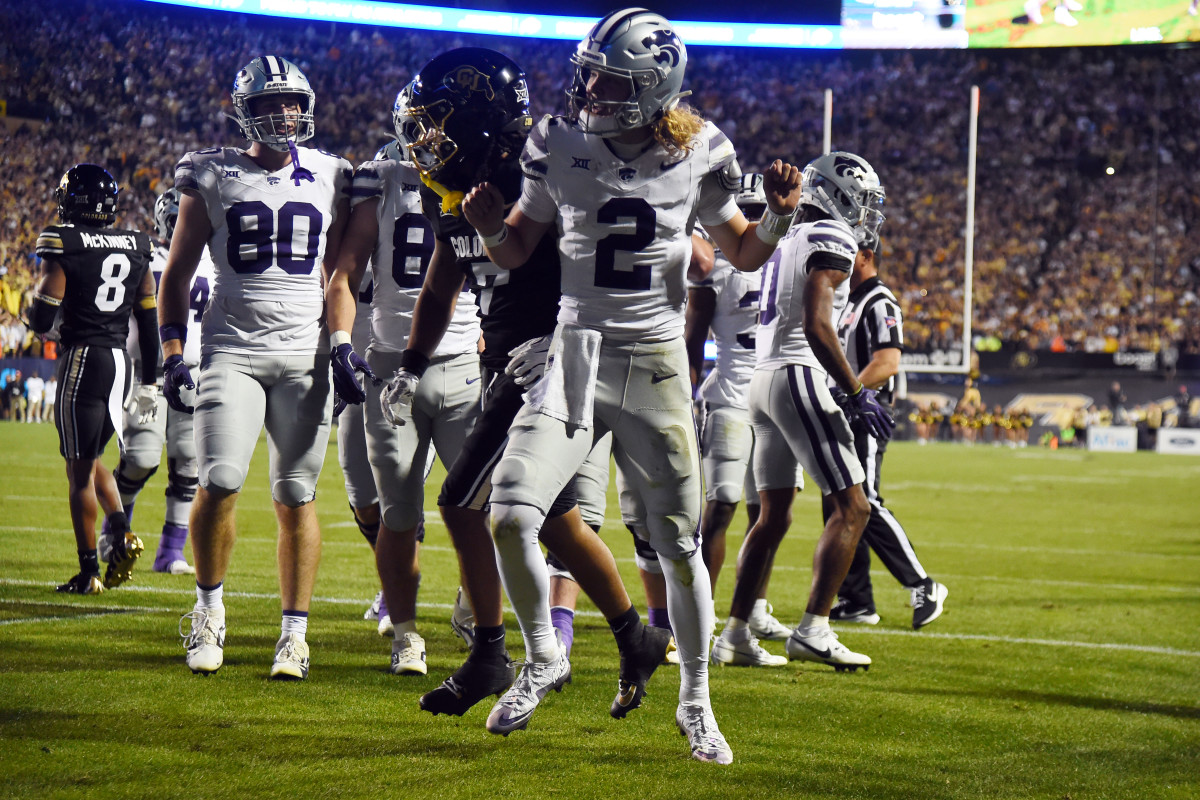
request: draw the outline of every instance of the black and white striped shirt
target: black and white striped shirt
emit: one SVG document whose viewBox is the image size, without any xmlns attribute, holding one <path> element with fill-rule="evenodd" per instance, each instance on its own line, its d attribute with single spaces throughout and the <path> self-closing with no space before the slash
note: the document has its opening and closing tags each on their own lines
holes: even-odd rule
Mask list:
<svg viewBox="0 0 1200 800">
<path fill-rule="evenodd" d="M 838 335 L 849 364 L 856 375 L 868 364 L 877 350 L 887 348 L 898 348 L 903 352 L 902 317 L 899 305 L 894 295 L 877 276 L 866 280 L 850 293 L 849 300 L 838 321 Z M 879 391 L 880 400 L 892 404 L 895 387 L 895 375 Z"/>
</svg>

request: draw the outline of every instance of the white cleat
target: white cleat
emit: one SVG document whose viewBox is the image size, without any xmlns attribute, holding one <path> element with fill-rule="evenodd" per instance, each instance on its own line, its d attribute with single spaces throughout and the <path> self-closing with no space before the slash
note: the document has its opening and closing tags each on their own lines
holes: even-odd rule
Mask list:
<svg viewBox="0 0 1200 800">
<path fill-rule="evenodd" d="M 571 681 L 571 667 L 565 649 L 560 646 L 558 659 L 545 663 L 524 662 L 514 683 L 495 705 L 489 715 L 485 726 L 488 732 L 505 736 L 516 730 L 525 729 L 539 703 L 550 690 L 561 692 L 563 686 Z"/>
<path fill-rule="evenodd" d="M 277 644 L 274 661 L 270 673 L 270 678 L 278 680 L 303 680 L 308 676 L 310 662 L 309 655 L 309 648 L 304 638 L 296 633 L 291 633 L 281 638 Z"/>
<path fill-rule="evenodd" d="M 375 597 L 373 601 L 364 612 L 363 620 L 377 620 L 379 615 L 380 609 L 383 602 L 384 595 L 381 589 Z"/>
<path fill-rule="evenodd" d="M 186 664 L 193 673 L 207 675 L 215 673 L 223 665 L 223 648 L 226 631 L 224 609 L 208 609 L 196 607 L 193 611 L 181 617 L 179 629 L 185 643 L 186 651 Z M 184 621 L 190 621 L 189 631 L 184 633 Z"/>
<path fill-rule="evenodd" d="M 764 603 L 764 607 L 759 607 L 757 602 L 748 621 L 750 631 L 758 640 L 775 641 L 784 641 L 789 637 L 791 629 L 781 623 L 773 615 L 773 607 L 768 603 Z"/>
<path fill-rule="evenodd" d="M 1042 0 L 1028 0 L 1024 5 L 1024 10 L 1030 22 L 1036 25 L 1040 25 L 1045 21 L 1041 12 Z"/>
<path fill-rule="evenodd" d="M 1078 21 L 1071 14 L 1069 8 L 1065 5 L 1060 5 L 1055 9 L 1054 16 L 1055 22 L 1060 25 L 1067 27 L 1074 27 L 1078 25 Z"/>
<path fill-rule="evenodd" d="M 390 672 L 394 675 L 416 674 L 427 675 L 426 650 L 424 639 L 414 631 L 400 635 L 393 644 L 391 659 Z"/>
<path fill-rule="evenodd" d="M 377 632 L 381 637 L 390 638 L 394 638 L 395 634 L 394 625 L 389 615 L 385 613 L 379 617 L 377 627 Z"/>
<path fill-rule="evenodd" d="M 714 642 L 711 654 L 711 661 L 717 664 L 739 666 L 775 667 L 787 665 L 788 661 L 786 657 L 773 655 L 760 646 L 758 640 L 752 634 L 745 642 L 729 642 L 724 633 Z"/>
<path fill-rule="evenodd" d="M 462 587 L 459 587 L 455 600 L 450 621 L 451 630 L 464 641 L 468 650 L 472 650 L 475 637 L 475 620 L 472 609 L 464 600 Z"/>
<path fill-rule="evenodd" d="M 174 575 L 195 575 L 195 568 L 182 559 L 174 559 L 163 569 L 154 568 L 155 572 Z"/>
<path fill-rule="evenodd" d="M 679 732 L 687 738 L 692 752 L 692 757 L 699 761 L 727 765 L 733 762 L 732 750 L 719 730 L 711 708 L 701 706 L 680 704 L 677 708 L 676 721 Z"/>
<path fill-rule="evenodd" d="M 872 662 L 869 656 L 852 652 L 838 641 L 837 634 L 827 628 L 805 635 L 797 628 L 790 636 L 785 646 L 789 659 L 808 661 L 826 664 L 833 667 L 838 671 L 848 670 L 854 671 L 861 667 L 866 671 Z"/>
</svg>

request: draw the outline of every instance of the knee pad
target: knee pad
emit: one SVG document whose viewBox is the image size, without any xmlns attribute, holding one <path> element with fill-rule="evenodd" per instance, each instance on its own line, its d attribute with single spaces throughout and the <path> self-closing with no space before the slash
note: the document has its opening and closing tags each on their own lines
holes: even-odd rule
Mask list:
<svg viewBox="0 0 1200 800">
<path fill-rule="evenodd" d="M 168 458 L 168 483 L 166 491 L 167 497 L 184 502 L 193 502 L 199 481 L 196 469 L 195 461 Z"/>
<path fill-rule="evenodd" d="M 134 495 L 138 494 L 158 468 L 158 463 L 148 467 L 139 465 L 123 456 L 113 474 L 119 492 L 123 495 Z"/>
<path fill-rule="evenodd" d="M 423 541 L 423 511 L 416 507 L 405 505 L 396 505 L 392 506 L 384 506 L 381 511 L 381 522 L 391 530 L 397 532 L 418 529 L 418 533 L 422 538 L 417 541 Z"/>
<path fill-rule="evenodd" d="M 639 535 L 633 526 L 626 525 L 633 538 L 635 549 L 635 561 L 640 570 L 654 574 L 662 574 L 662 569 L 657 553 L 646 540 Z"/>
<path fill-rule="evenodd" d="M 274 500 L 289 508 L 297 508 L 315 500 L 315 491 L 299 481 L 285 479 L 275 482 L 272 494 Z"/>
<path fill-rule="evenodd" d="M 199 482 L 205 489 L 218 494 L 232 494 L 240 491 L 244 483 L 245 473 L 235 467 L 225 464 L 217 464 L 210 468 L 206 476 L 202 475 Z"/>
<path fill-rule="evenodd" d="M 714 485 L 712 493 L 705 499 L 711 501 L 727 504 L 736 505 L 741 501 L 743 488 L 742 484 L 721 483 Z"/>
</svg>

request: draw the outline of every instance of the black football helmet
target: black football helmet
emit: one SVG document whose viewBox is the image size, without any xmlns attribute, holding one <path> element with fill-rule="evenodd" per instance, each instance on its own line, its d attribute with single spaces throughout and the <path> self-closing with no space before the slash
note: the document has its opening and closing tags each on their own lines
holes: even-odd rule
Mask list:
<svg viewBox="0 0 1200 800">
<path fill-rule="evenodd" d="M 529 94 L 525 75 L 517 64 L 501 53 L 481 47 L 463 47 L 442 53 L 423 66 L 417 75 L 397 96 L 393 111 L 393 117 L 397 138 L 423 177 L 436 182 L 449 190 L 465 192 L 486 178 L 498 161 L 518 158 L 532 125 L 529 109 Z"/>
<path fill-rule="evenodd" d="M 70 168 L 62 177 L 54 193 L 59 219 L 63 222 L 99 227 L 110 225 L 115 221 L 119 187 L 112 175 L 103 168 L 95 164 L 83 163 Z"/>
</svg>

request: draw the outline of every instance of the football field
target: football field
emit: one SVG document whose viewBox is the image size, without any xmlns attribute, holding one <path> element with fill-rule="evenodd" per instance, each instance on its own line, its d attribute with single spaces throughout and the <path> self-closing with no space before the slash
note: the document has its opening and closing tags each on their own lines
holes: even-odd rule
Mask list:
<svg viewBox="0 0 1200 800">
<path fill-rule="evenodd" d="M 239 509 L 240 535 L 226 585 L 228 631 L 224 668 L 207 679 L 184 667 L 178 617 L 193 606 L 194 582 L 148 571 L 162 521 L 165 466 L 152 478 L 133 520 L 148 549 L 132 583 L 92 598 L 55 594 L 54 586 L 76 572 L 63 466 L 52 426 L 0 423 L 0 775 L 10 798 L 524 798 L 1128 798 L 1197 798 L 1200 788 L 1200 458 L 897 443 L 888 457 L 883 495 L 908 529 L 925 567 L 950 589 L 945 615 L 920 633 L 911 630 L 907 595 L 881 567 L 873 575 L 882 622 L 876 627 L 841 627 L 843 642 L 875 659 L 869 672 L 838 674 L 823 665 L 793 663 L 778 669 L 712 668 L 711 688 L 716 716 L 735 753 L 729 768 L 693 762 L 673 722 L 680 677 L 673 666 L 656 672 L 642 708 L 620 722 L 607 715 L 616 686 L 617 652 L 604 620 L 584 601 L 577 619 L 572 685 L 544 700 L 527 729 L 502 739 L 483 730 L 490 699 L 459 719 L 420 712 L 416 700 L 458 666 L 466 652 L 447 624 L 457 579 L 454 555 L 433 507 L 441 469 L 431 478 L 419 624 L 428 646 L 429 676 L 398 678 L 387 673 L 389 645 L 361 615 L 377 588 L 371 556 L 347 510 L 333 447 L 318 493 L 325 547 L 310 622 L 312 673 L 303 683 L 273 683 L 267 678 L 279 621 L 273 515 L 266 485 L 266 446 L 261 442 Z M 797 500 L 794 526 L 778 555 L 770 592 L 778 618 L 794 626 L 807 598 L 813 544 L 819 532 L 819 497 L 808 490 Z M 616 522 L 616 491 L 610 491 L 607 538 L 640 611 L 645 609 L 627 532 Z M 717 586 L 718 617 L 726 615 L 733 582 L 731 564 Z M 739 511 L 729 538 L 730 559 L 740 543 L 745 519 Z M 520 636 L 509 614 L 509 651 L 521 657 Z"/>
<path fill-rule="evenodd" d="M 1073 12 L 1074 26 L 1059 24 L 1053 15 L 1060 0 L 1044 0 L 1042 8 L 1043 22 L 1039 25 L 1031 23 L 1026 14 L 1024 0 L 969 0 L 965 15 L 970 47 L 1037 47 L 1172 42 L 1192 42 L 1200 40 L 1200 16 L 1188 15 L 1189 0 L 1077 0 L 1081 10 Z"/>
</svg>

